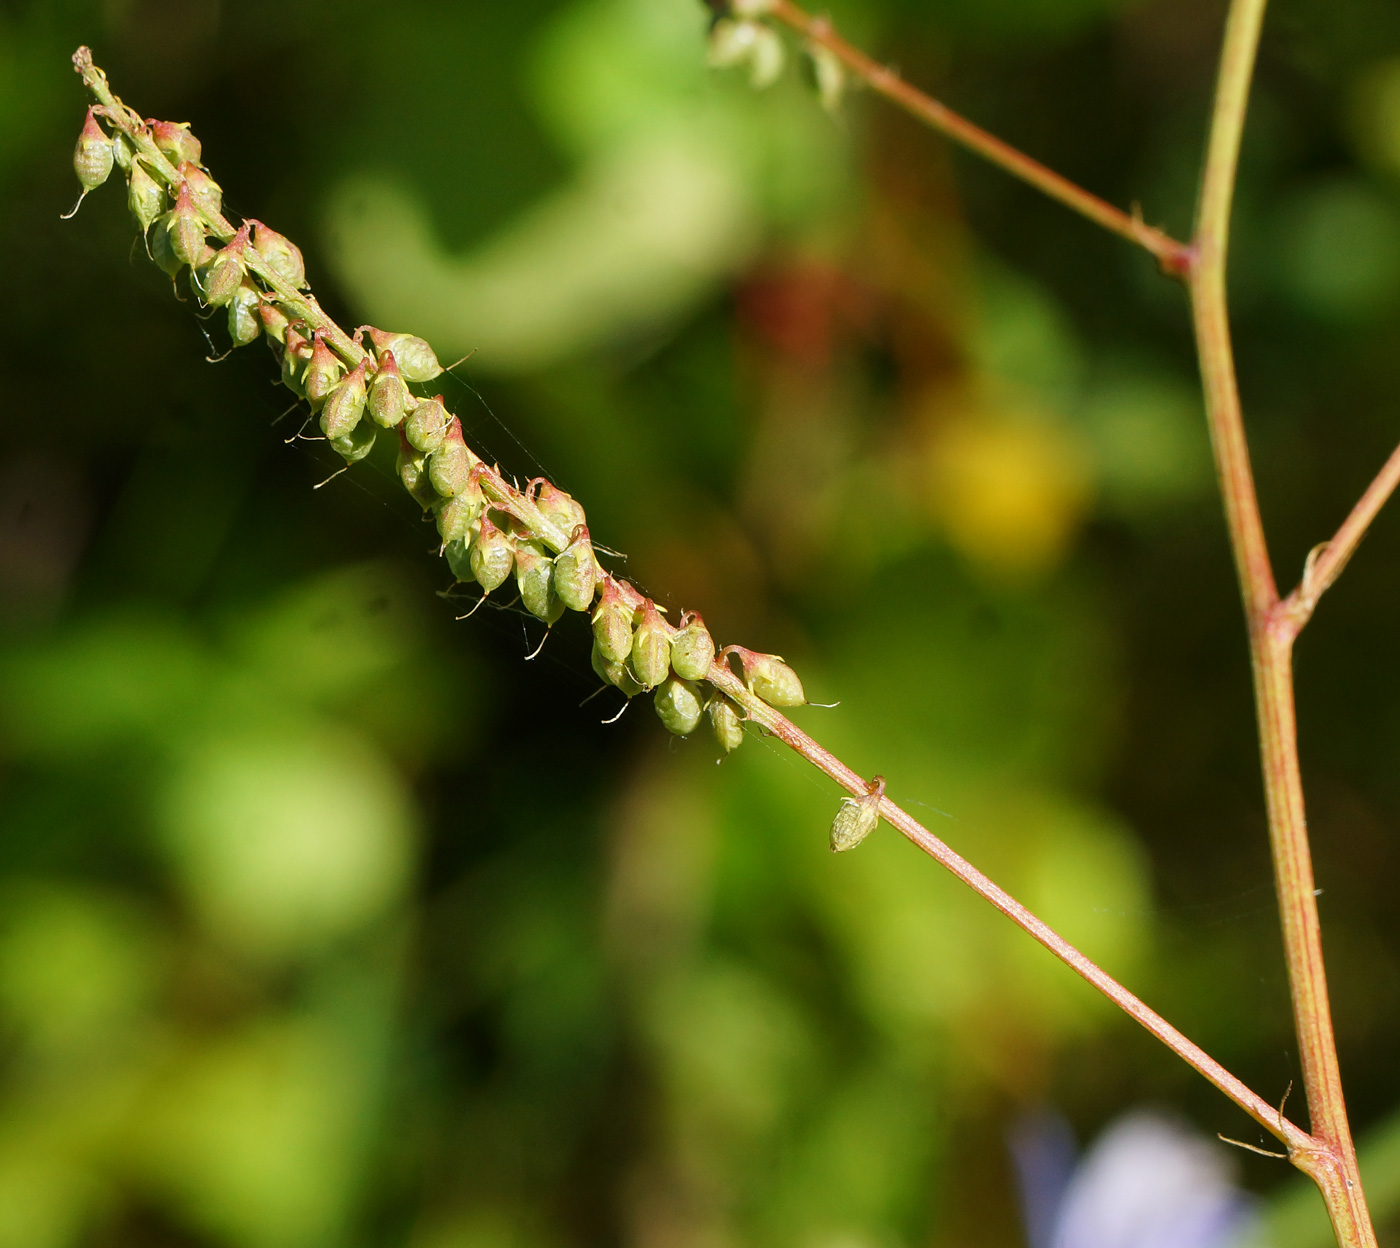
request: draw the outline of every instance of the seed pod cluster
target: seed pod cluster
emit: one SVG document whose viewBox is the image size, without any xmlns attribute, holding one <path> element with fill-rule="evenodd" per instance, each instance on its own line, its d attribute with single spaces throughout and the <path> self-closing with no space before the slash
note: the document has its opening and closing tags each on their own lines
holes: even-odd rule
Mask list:
<svg viewBox="0 0 1400 1248">
<path fill-rule="evenodd" d="M 397 472 L 406 490 L 434 519 L 452 575 L 490 595 L 513 580 L 523 608 L 550 627 L 568 610 L 590 614 L 593 634 L 592 664 L 599 677 L 628 697 L 650 691 L 656 713 L 669 732 L 688 737 L 706 718 L 726 754 L 744 741 L 746 713 L 713 683 L 717 647 L 700 614 L 687 611 L 673 627 L 655 602 L 605 572 L 594 550 L 582 505 L 543 477 L 519 491 L 467 447 L 462 427 L 440 396 L 413 392 L 445 372 L 431 346 L 419 336 L 364 326 L 349 338 L 307 297 L 304 259 L 296 244 L 258 220 L 235 227 L 222 217 L 222 191 L 202 163 L 202 146 L 186 124 L 141 120 L 111 98 L 89 111 L 75 150 L 74 167 L 86 195 L 119 168 L 128 181 L 128 205 L 142 231 L 151 258 L 176 281 L 184 270 L 192 292 L 207 309 L 225 309 L 229 335 L 235 347 L 266 337 L 287 388 L 308 404 L 327 443 L 349 464 L 371 453 L 379 429 L 392 430 L 398 446 Z M 721 663 L 737 657 L 749 693 L 777 708 L 805 703 L 800 679 L 781 658 L 731 646 L 717 654 Z M 744 12 L 728 27 L 717 25 L 716 61 L 747 62 L 758 81 L 776 74 L 775 52 L 757 12 Z"/>
</svg>

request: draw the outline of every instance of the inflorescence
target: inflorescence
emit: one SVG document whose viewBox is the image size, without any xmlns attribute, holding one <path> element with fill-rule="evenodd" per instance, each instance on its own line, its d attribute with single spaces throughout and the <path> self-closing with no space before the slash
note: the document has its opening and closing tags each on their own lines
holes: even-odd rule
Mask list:
<svg viewBox="0 0 1400 1248">
<path fill-rule="evenodd" d="M 349 336 L 330 319 L 308 291 L 302 254 L 291 241 L 257 220 L 234 227 L 222 214 L 222 190 L 203 166 L 201 143 L 186 124 L 142 119 L 113 95 L 87 48 L 78 49 L 73 64 L 98 102 L 89 109 L 73 158 L 84 197 L 119 168 L 128 180 L 128 204 L 142 230 L 149 256 L 177 283 L 183 277 L 201 306 L 226 310 L 229 337 L 236 348 L 264 336 L 278 362 L 282 383 L 308 405 L 325 438 L 349 466 L 368 455 L 382 429 L 398 440 L 398 475 L 409 495 L 434 516 L 443 552 L 457 581 L 479 585 L 483 599 L 513 579 L 523 607 L 550 627 L 567 610 L 592 613 L 594 672 L 629 698 L 651 691 L 657 715 L 670 732 L 687 737 L 706 716 L 726 753 L 743 742 L 748 710 L 734 699 L 747 694 L 773 708 L 805 704 L 801 680 L 780 657 L 730 645 L 719 652 L 699 613 L 687 612 L 672 626 L 652 600 L 602 567 L 594 551 L 583 508 L 574 498 L 541 477 L 520 489 L 466 446 L 460 420 L 447 409 L 442 396 L 414 392 L 445 372 L 430 345 L 419 337 L 362 326 Z"/>
</svg>

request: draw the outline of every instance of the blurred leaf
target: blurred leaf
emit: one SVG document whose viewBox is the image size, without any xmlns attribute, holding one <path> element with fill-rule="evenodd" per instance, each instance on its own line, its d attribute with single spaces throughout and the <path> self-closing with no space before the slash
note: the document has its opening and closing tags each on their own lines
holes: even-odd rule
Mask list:
<svg viewBox="0 0 1400 1248">
<path fill-rule="evenodd" d="M 273 721 L 189 740 L 160 803 L 167 846 L 175 868 L 195 907 L 216 934 L 251 954 L 275 959 L 309 953 L 378 917 L 399 900 L 408 883 L 412 857 L 412 806 L 397 776 L 370 747 L 350 733 L 314 722 Z"/>
</svg>

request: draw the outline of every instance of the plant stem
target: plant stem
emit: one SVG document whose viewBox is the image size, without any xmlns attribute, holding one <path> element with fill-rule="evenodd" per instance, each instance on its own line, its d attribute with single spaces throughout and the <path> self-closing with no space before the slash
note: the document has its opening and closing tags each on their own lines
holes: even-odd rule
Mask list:
<svg viewBox="0 0 1400 1248">
<path fill-rule="evenodd" d="M 991 904 L 1176 1053 L 1292 1151 L 1307 1148 L 1313 1143 L 1305 1132 L 1283 1116 L 1279 1108 L 1267 1102 L 1061 936 L 886 796 L 881 800 L 880 815 L 929 856 Z M 708 679 L 729 696 L 743 705 L 749 719 L 775 736 L 857 798 L 869 792 L 867 781 L 771 706 L 753 697 L 733 673 L 717 664 Z"/>
<path fill-rule="evenodd" d="M 1213 450 L 1248 627 L 1272 856 L 1312 1139 L 1305 1148 L 1290 1147 L 1290 1158 L 1319 1184 L 1340 1244 L 1348 1248 L 1370 1248 L 1376 1241 L 1365 1204 L 1345 1107 L 1331 1018 L 1298 757 L 1291 654 L 1300 625 L 1279 600 L 1261 521 L 1243 423 L 1228 322 L 1225 274 L 1229 221 L 1243 126 L 1266 0 L 1232 0 L 1227 20 L 1198 209 L 1193 261 L 1188 279 Z"/>
<path fill-rule="evenodd" d="M 1003 141 L 904 81 L 896 71 L 879 63 L 836 33 L 828 18 L 814 16 L 789 0 L 773 0 L 763 7 L 764 15 L 782 22 L 812 42 L 828 49 L 855 75 L 881 95 L 941 133 L 1100 226 L 1140 246 L 1156 257 L 1164 272 L 1178 276 L 1184 275 L 1190 263 L 1190 248 L 1142 220 L 1139 215 L 1126 213 Z"/>
<path fill-rule="evenodd" d="M 1307 622 L 1322 594 L 1332 585 L 1343 570 L 1380 510 L 1400 483 L 1400 447 L 1396 448 L 1331 540 L 1315 549 L 1308 559 L 1302 579 L 1280 609 L 1280 617 L 1286 616 L 1296 635 Z"/>
</svg>

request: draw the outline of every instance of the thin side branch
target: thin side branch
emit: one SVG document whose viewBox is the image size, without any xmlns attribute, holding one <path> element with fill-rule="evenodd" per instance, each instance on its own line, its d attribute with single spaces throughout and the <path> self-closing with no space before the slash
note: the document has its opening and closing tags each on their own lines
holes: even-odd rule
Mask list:
<svg viewBox="0 0 1400 1248">
<path fill-rule="evenodd" d="M 829 50 L 855 75 L 872 89 L 939 132 L 1098 225 L 1144 248 L 1156 258 L 1164 272 L 1176 276 L 1184 275 L 1190 266 L 1191 248 L 1162 231 L 1145 223 L 1137 213 L 1128 214 L 1025 154 L 904 81 L 896 71 L 881 64 L 837 34 L 829 18 L 816 17 L 789 0 L 765 0 L 756 10 L 788 26 L 806 39 Z"/>
<path fill-rule="evenodd" d="M 1288 1119 L 1106 972 L 886 796 L 880 805 L 881 816 L 918 847 L 993 906 L 1176 1053 L 1294 1153 L 1312 1150 L 1316 1142 Z M 868 793 L 868 782 L 780 713 L 750 696 L 732 672 L 715 672 L 710 679 L 729 696 L 743 703 L 751 720 L 767 730 L 857 798 Z"/>
<path fill-rule="evenodd" d="M 1396 448 L 1333 537 L 1310 553 L 1301 582 L 1278 608 L 1278 615 L 1286 627 L 1291 627 L 1295 637 L 1311 616 L 1321 596 L 1337 580 L 1380 511 L 1400 483 L 1400 447 Z"/>
</svg>

